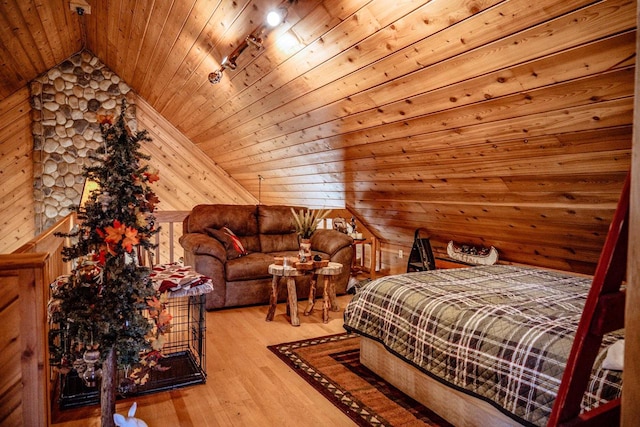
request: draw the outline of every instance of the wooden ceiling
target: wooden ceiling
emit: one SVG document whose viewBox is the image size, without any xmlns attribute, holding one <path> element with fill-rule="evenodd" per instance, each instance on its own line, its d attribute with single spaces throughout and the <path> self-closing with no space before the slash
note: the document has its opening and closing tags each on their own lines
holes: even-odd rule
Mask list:
<svg viewBox="0 0 640 427">
<path fill-rule="evenodd" d="M 0 99 L 6 98 L 41 73 L 82 49 L 91 50 L 156 110 L 241 185 L 258 197 L 260 175 L 262 203 L 349 208 L 369 229 L 386 242 L 410 245 L 416 227 L 427 228 L 439 250 L 447 240 L 497 246 L 503 259 L 586 272 L 596 263 L 623 180 L 630 166 L 635 52 L 636 1 L 546 0 L 300 0 L 289 5 L 285 23 L 265 34 L 263 49 L 247 48 L 237 61 L 237 69 L 224 71 L 221 83 L 209 84 L 208 75 L 263 21 L 267 12 L 281 4 L 276 0 L 87 0 L 92 12 L 79 17 L 66 0 L 6 0 L 0 3 Z"/>
</svg>

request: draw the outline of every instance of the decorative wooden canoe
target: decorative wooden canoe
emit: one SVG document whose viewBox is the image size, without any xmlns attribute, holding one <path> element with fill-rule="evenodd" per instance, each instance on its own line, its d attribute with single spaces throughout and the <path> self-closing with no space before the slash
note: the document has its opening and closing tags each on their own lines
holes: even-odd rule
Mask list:
<svg viewBox="0 0 640 427">
<path fill-rule="evenodd" d="M 474 248 L 471 252 L 464 249 L 467 247 L 459 247 L 455 246 L 453 241 L 450 241 L 447 246 L 447 253 L 450 258 L 470 264 L 479 265 L 494 265 L 498 260 L 498 252 L 496 248 L 492 246 L 489 248 L 483 248 L 479 250 Z"/>
</svg>

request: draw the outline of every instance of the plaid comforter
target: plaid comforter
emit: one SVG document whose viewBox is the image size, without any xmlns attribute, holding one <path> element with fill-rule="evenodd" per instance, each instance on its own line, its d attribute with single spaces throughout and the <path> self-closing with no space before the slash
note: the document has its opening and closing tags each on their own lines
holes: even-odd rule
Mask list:
<svg viewBox="0 0 640 427">
<path fill-rule="evenodd" d="M 380 278 L 366 285 L 354 297 L 344 311 L 345 328 L 381 342 L 393 353 L 440 381 L 486 400 L 522 424 L 546 426 L 557 392 L 592 279 L 541 270 L 500 265 L 478 267 L 418 272 Z M 606 370 L 600 367 L 608 346 L 622 337 L 621 333 L 607 335 L 593 372 L 589 388 L 582 401 L 583 411 L 620 396 L 622 372 Z"/>
</svg>

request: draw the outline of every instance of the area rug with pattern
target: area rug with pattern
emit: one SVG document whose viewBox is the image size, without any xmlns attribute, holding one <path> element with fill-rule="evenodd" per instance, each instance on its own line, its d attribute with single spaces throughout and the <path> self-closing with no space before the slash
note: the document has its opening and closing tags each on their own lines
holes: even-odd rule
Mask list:
<svg viewBox="0 0 640 427">
<path fill-rule="evenodd" d="M 429 409 L 407 396 L 361 364 L 359 358 L 359 337 L 355 334 L 345 333 L 270 346 L 268 348 L 317 390 L 360 426 L 430 426 L 447 427 L 451 425 Z"/>
</svg>

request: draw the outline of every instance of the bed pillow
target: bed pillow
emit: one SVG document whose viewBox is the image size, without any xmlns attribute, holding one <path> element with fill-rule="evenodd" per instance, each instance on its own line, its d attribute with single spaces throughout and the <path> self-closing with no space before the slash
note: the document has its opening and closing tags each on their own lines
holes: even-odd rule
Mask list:
<svg viewBox="0 0 640 427">
<path fill-rule="evenodd" d="M 624 363 L 624 338 L 616 342 L 609 347 L 607 351 L 607 354 L 603 362 L 602 367 L 605 369 L 622 371 Z"/>
<path fill-rule="evenodd" d="M 227 227 L 223 227 L 222 229 L 207 228 L 205 229 L 206 233 L 220 241 L 224 246 L 226 251 L 227 259 L 234 259 L 248 254 L 239 238 Z"/>
</svg>

